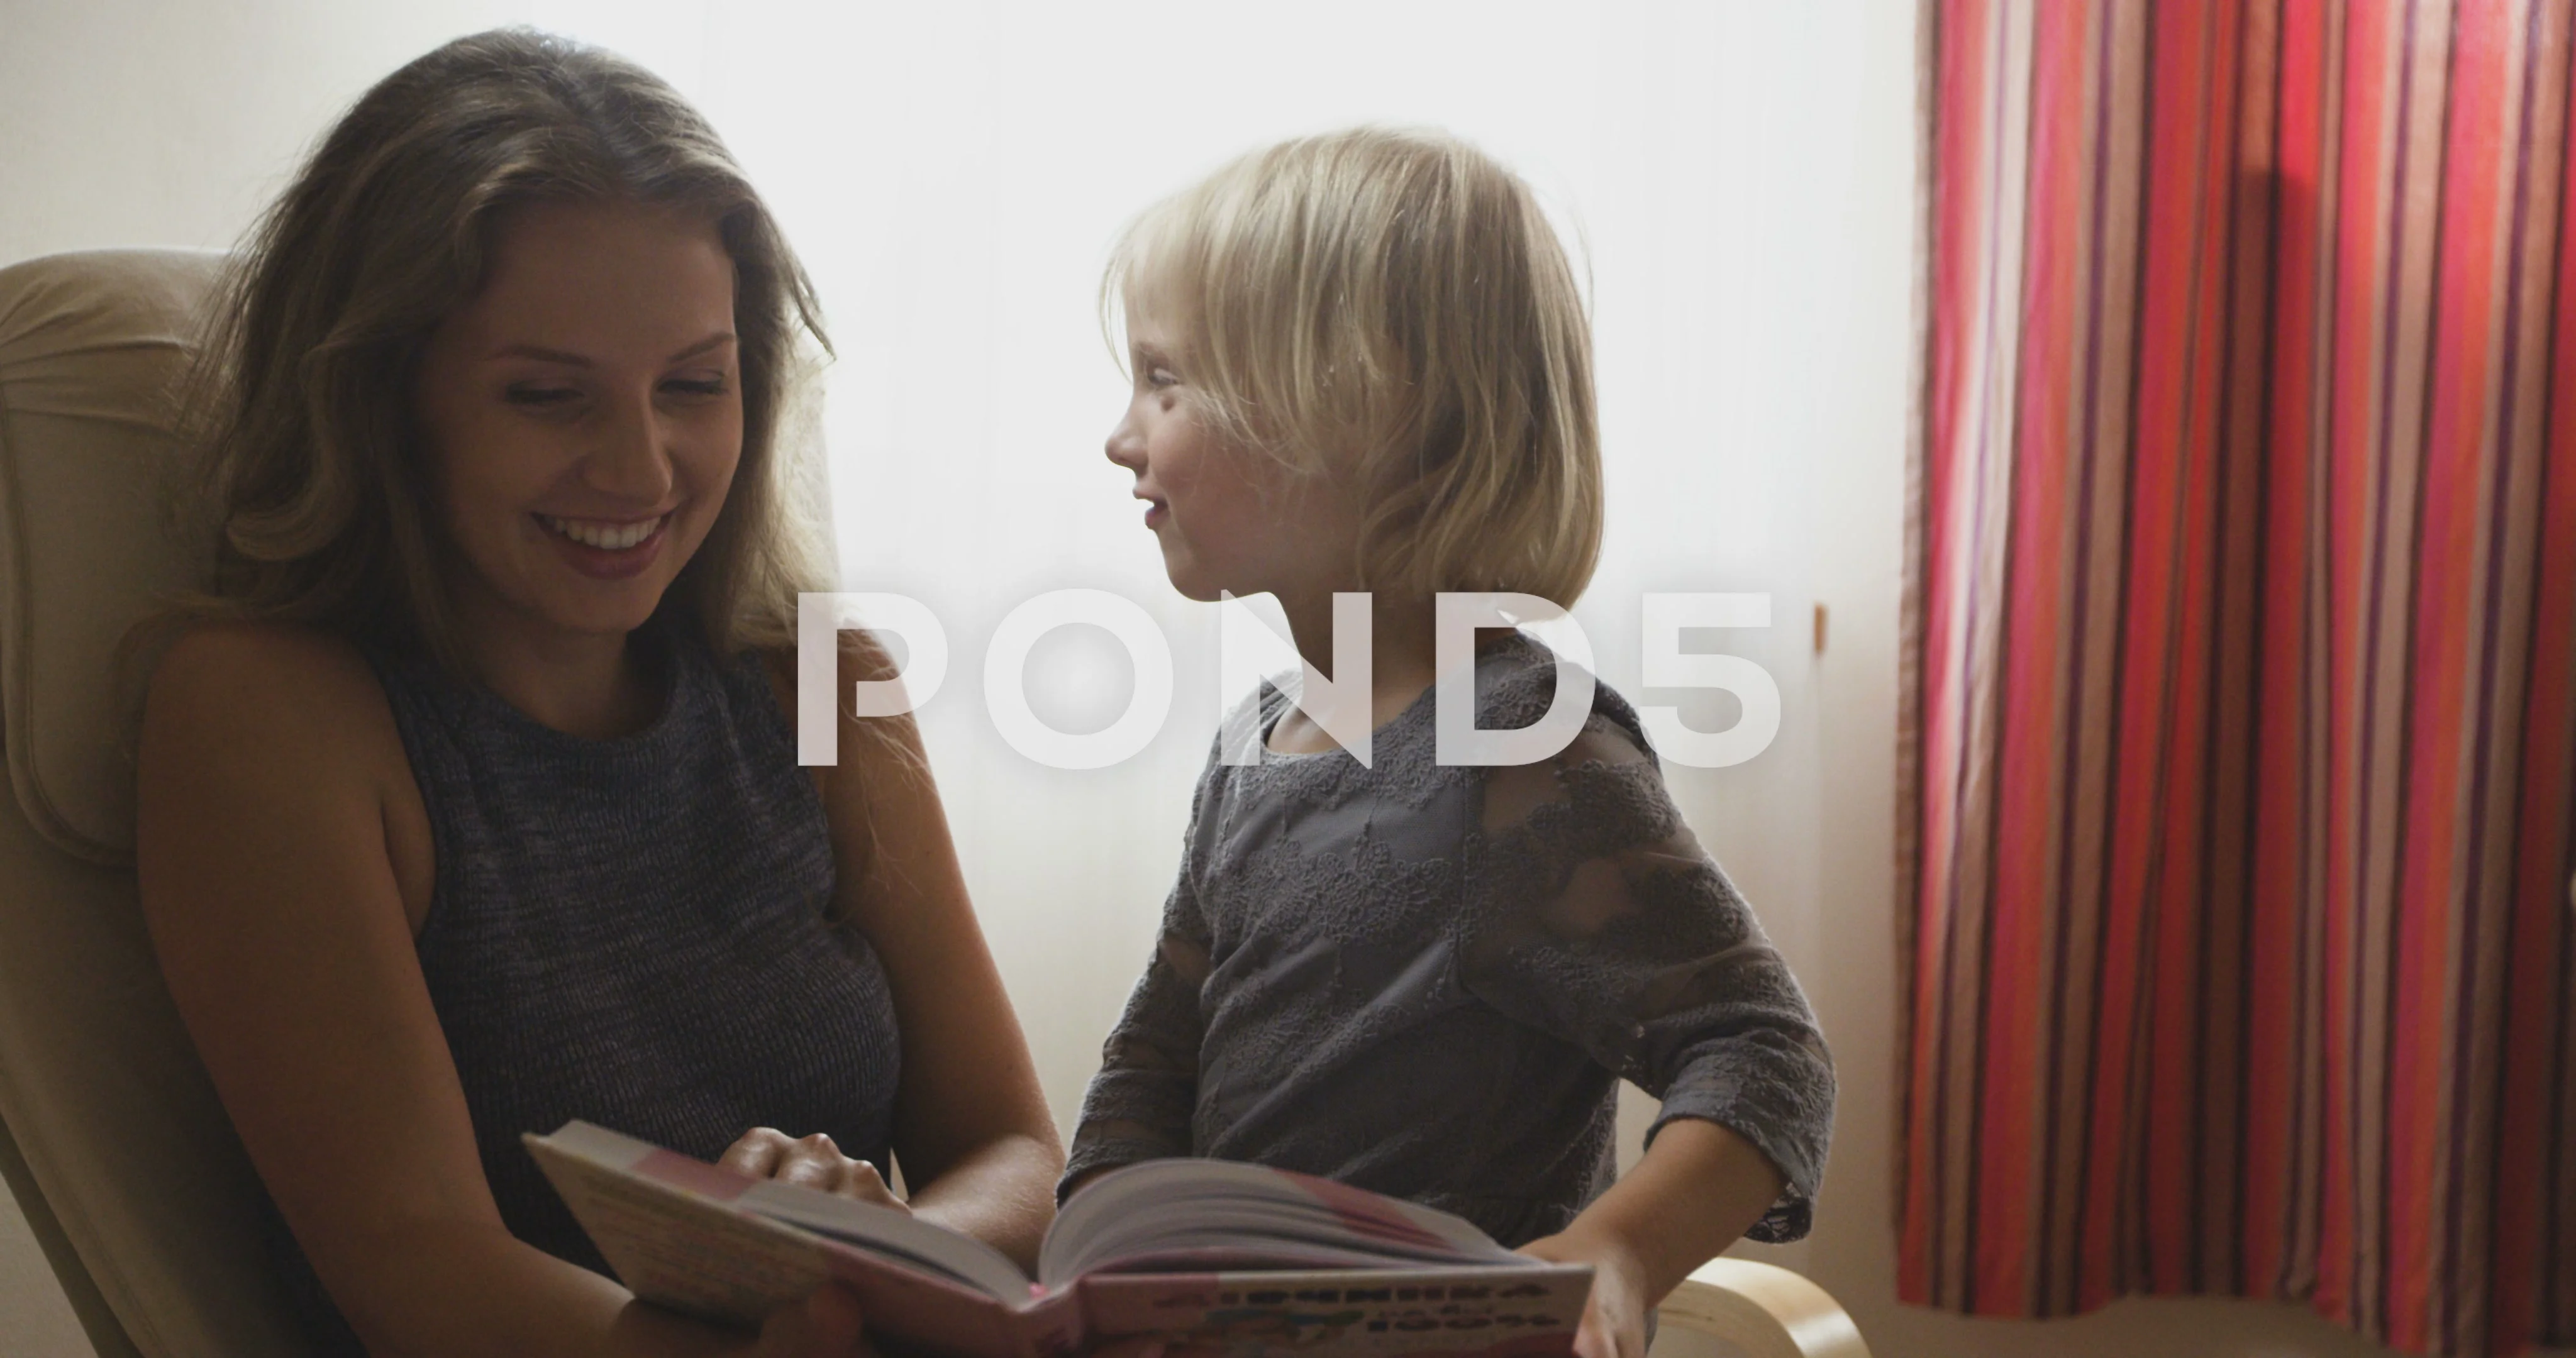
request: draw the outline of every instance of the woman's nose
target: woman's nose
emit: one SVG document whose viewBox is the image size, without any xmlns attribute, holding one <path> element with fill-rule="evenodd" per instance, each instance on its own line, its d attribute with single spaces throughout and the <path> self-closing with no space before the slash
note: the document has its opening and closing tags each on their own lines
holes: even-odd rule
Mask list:
<svg viewBox="0 0 2576 1358">
<path fill-rule="evenodd" d="M 618 403 L 618 414 L 582 468 L 582 478 L 596 489 L 627 500 L 658 504 L 669 494 L 672 481 L 672 432 L 648 395 Z"/>
<path fill-rule="evenodd" d="M 584 480 L 597 490 L 640 504 L 660 504 L 667 496 L 674 482 L 669 429 L 649 398 L 621 403 L 621 412 L 584 465 Z"/>
</svg>

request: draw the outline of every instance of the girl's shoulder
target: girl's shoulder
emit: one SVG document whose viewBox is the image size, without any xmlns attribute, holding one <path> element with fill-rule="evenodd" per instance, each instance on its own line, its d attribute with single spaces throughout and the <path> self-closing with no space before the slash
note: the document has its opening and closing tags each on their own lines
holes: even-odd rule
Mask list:
<svg viewBox="0 0 2576 1358">
<path fill-rule="evenodd" d="M 1422 782 L 1437 775 L 1439 685 L 1435 685 L 1373 733 L 1372 768 L 1363 770 L 1351 759 L 1332 754 L 1282 754 L 1268 749 L 1268 734 L 1293 700 L 1282 680 L 1265 681 L 1230 707 L 1210 745 L 1201 780 L 1201 793 L 1245 769 L 1260 769 L 1258 780 L 1266 787 L 1276 783 L 1378 784 Z M 1553 709 L 1561 684 L 1589 685 L 1590 701 L 1582 735 L 1552 763 L 1606 754 L 1623 763 L 1640 758 L 1658 764 L 1633 705 L 1611 685 L 1526 632 L 1516 632 L 1478 651 L 1474 681 L 1476 728 L 1487 731 L 1517 729 L 1538 722 Z M 1463 766 L 1457 771 L 1472 781 L 1484 766 Z"/>
<path fill-rule="evenodd" d="M 1588 720 L 1569 753 L 1601 748 L 1606 743 L 1627 745 L 1649 762 L 1656 762 L 1642 723 L 1628 699 L 1582 664 L 1561 655 L 1536 636 L 1518 631 L 1478 655 L 1478 727 L 1488 729 L 1507 729 L 1531 725 L 1552 710 L 1561 683 L 1590 684 L 1592 692 Z"/>
</svg>

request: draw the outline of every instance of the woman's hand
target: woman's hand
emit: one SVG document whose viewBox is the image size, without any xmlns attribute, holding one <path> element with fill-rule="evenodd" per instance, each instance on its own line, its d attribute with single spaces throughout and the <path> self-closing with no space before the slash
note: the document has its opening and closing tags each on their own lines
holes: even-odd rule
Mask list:
<svg viewBox="0 0 2576 1358">
<path fill-rule="evenodd" d="M 780 1306 L 769 1315 L 755 1344 L 743 1352 L 742 1358 L 874 1358 L 875 1350 L 863 1338 L 863 1317 L 858 1299 L 837 1283 L 825 1282 L 798 1304 Z"/>
<path fill-rule="evenodd" d="M 747 1132 L 722 1154 L 718 1165 L 747 1175 L 799 1185 L 909 1214 L 909 1206 L 892 1192 L 872 1163 L 842 1155 L 829 1135 L 818 1133 L 795 1139 L 775 1129 L 762 1127 Z"/>
<path fill-rule="evenodd" d="M 1576 1358 L 1644 1358 L 1646 1350 L 1645 1315 L 1652 1304 L 1646 1270 L 1635 1254 L 1604 1234 L 1580 1232 L 1579 1228 L 1530 1242 L 1518 1253 L 1552 1263 L 1589 1263 L 1595 1267 L 1594 1280 L 1574 1343 Z"/>
</svg>

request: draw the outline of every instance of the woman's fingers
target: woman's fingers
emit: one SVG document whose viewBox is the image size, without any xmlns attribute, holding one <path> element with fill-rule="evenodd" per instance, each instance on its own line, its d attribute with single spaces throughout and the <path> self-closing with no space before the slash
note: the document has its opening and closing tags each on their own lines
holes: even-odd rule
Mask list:
<svg viewBox="0 0 2576 1358">
<path fill-rule="evenodd" d="M 906 1204 L 892 1192 L 873 1163 L 844 1155 L 828 1134 L 818 1133 L 794 1139 L 775 1129 L 763 1127 L 745 1133 L 720 1158 L 718 1164 L 751 1176 L 772 1179 L 895 1209 L 908 1210 Z"/>
<path fill-rule="evenodd" d="M 892 1192 L 872 1163 L 862 1160 L 851 1162 L 838 1192 L 843 1196 L 874 1205 L 909 1211 L 908 1206 Z"/>
<path fill-rule="evenodd" d="M 828 1134 L 816 1133 L 791 1142 L 783 1148 L 780 1162 L 772 1176 L 782 1182 L 791 1183 L 829 1193 L 839 1190 L 853 1161 L 842 1155 Z"/>
<path fill-rule="evenodd" d="M 772 1178 L 786 1149 L 793 1141 L 774 1128 L 758 1127 L 747 1132 L 733 1143 L 716 1161 L 722 1167 L 757 1178 Z"/>
<path fill-rule="evenodd" d="M 847 1162 L 829 1136 L 820 1133 L 793 1139 L 774 1128 L 760 1127 L 745 1133 L 717 1160 L 719 1165 L 750 1176 L 799 1184 L 828 1192 L 838 1190 Z"/>
</svg>

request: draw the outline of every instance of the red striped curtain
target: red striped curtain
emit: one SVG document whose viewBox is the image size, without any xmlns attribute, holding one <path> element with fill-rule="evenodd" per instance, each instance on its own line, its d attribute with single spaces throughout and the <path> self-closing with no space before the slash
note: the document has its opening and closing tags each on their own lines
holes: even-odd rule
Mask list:
<svg viewBox="0 0 2576 1358">
<path fill-rule="evenodd" d="M 1910 524 L 1901 816 L 1905 1006 L 1899 1291 L 1906 1300 L 1999 1317 L 2071 1314 L 2131 1293 L 2215 1293 L 2294 1300 L 2405 1351 L 2477 1355 L 2576 1339 L 2576 177 L 2569 174 L 2571 0 L 1925 0 L 1926 302 Z"/>
</svg>

